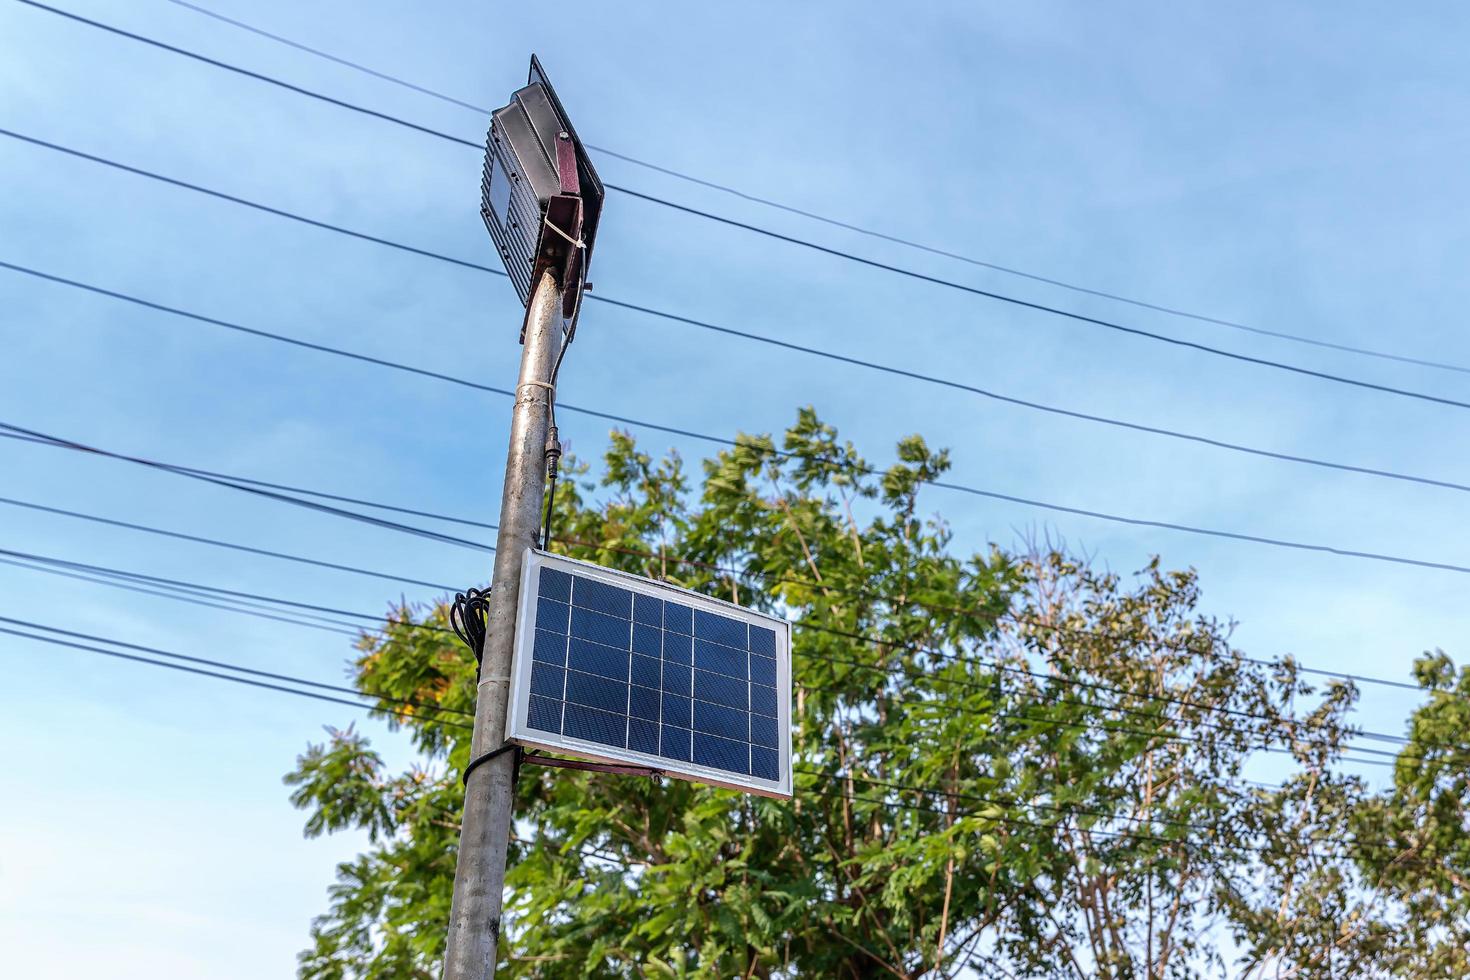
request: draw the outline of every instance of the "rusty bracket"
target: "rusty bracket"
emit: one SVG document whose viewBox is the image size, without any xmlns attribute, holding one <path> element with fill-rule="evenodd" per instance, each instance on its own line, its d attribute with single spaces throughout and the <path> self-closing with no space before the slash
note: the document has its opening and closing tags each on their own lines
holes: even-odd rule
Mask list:
<svg viewBox="0 0 1470 980">
<path fill-rule="evenodd" d="M 556 158 L 560 192 L 548 198 L 531 277 L 532 284 L 539 282 L 543 272 L 550 269 L 563 289 L 562 314 L 566 324 L 566 343 L 572 338 L 584 283 L 586 249 L 582 237 L 584 217 L 584 205 L 581 197 L 575 147 L 568 132 L 561 132 L 556 140 Z"/>
<path fill-rule="evenodd" d="M 657 779 L 667 774 L 663 770 L 619 764 L 602 763 L 573 759 L 565 759 L 542 755 L 532 751 L 526 751 L 522 758 L 523 763 L 555 768 L 563 768 L 613 774 L 644 776 Z"/>
</svg>

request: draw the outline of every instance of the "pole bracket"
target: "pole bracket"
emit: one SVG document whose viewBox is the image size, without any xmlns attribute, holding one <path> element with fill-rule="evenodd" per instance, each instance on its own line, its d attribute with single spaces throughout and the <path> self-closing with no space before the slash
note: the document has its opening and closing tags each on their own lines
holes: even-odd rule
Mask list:
<svg viewBox="0 0 1470 980">
<path fill-rule="evenodd" d="M 574 759 L 565 759 L 548 756 L 533 751 L 525 753 L 522 759 L 523 763 L 546 767 L 571 769 L 611 774 L 645 776 L 655 779 L 668 775 L 665 771 L 652 768 L 620 764 L 594 762 Z"/>
</svg>

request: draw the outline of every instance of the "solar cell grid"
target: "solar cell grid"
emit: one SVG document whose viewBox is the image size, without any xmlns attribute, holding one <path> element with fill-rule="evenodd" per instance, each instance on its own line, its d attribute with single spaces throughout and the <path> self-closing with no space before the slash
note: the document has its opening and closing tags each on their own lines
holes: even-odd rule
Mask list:
<svg viewBox="0 0 1470 980">
<path fill-rule="evenodd" d="M 534 629 L 527 632 L 531 661 L 528 694 L 519 709 L 525 728 L 746 777 L 779 782 L 781 741 L 777 631 L 738 617 L 621 587 L 586 575 L 537 563 L 526 584 L 535 592 Z"/>
</svg>

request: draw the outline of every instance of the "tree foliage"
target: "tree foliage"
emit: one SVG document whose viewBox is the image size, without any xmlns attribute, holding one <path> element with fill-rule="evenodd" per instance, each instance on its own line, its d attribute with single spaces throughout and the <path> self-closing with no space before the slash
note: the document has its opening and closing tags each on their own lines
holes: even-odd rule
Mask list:
<svg viewBox="0 0 1470 980">
<path fill-rule="evenodd" d="M 613 433 L 600 482 L 578 481 L 557 496 L 557 551 L 778 613 L 794 621 L 793 801 L 777 801 L 684 783 L 522 767 L 500 965 L 506 975 L 558 977 L 951 977 L 963 972 L 1030 977 L 1182 977 L 1225 968 L 1219 937 L 1230 931 L 1247 967 L 1334 976 L 1343 964 L 1403 976 L 1465 975 L 1469 860 L 1463 747 L 1470 693 L 1470 678 L 1439 657 L 1418 665 L 1431 700 L 1417 715 L 1390 794 L 1377 796 L 1336 768 L 1350 737 L 1351 684 L 1309 685 L 1293 661 L 1255 662 L 1230 645 L 1230 625 L 1200 613 L 1197 577 L 1154 564 L 1126 579 L 1052 546 L 960 554 L 948 524 L 920 507 L 921 490 L 946 472 L 949 457 L 914 436 L 899 443 L 896 464 L 877 470 L 807 409 L 780 443 L 754 436 L 706 461 L 696 487 L 676 454 L 655 460 L 624 433 Z M 469 736 L 462 724 L 475 699 L 475 664 L 448 632 L 445 607 L 400 610 L 361 643 L 353 674 L 361 691 L 429 707 L 379 701 L 384 719 L 407 730 L 420 762 L 394 773 L 352 728 L 308 749 L 287 779 L 312 835 L 353 827 L 367 831 L 370 848 L 340 867 L 329 910 L 315 922 L 300 974 L 320 979 L 436 977 L 448 915 Z M 1292 770 L 1284 787 L 1265 790 L 1247 778 L 1263 755 Z"/>
</svg>

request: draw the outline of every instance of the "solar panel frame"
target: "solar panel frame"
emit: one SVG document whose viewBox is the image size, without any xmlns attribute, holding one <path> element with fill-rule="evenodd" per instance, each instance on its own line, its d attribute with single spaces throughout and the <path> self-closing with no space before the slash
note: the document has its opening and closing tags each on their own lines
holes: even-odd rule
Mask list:
<svg viewBox="0 0 1470 980">
<path fill-rule="evenodd" d="M 776 798 L 791 798 L 791 624 L 785 620 L 665 583 L 531 548 L 525 552 L 520 583 L 506 741 L 595 761 L 647 767 L 675 777 Z M 549 568 L 588 582 L 584 604 L 574 604 L 571 584 L 565 601 L 540 595 L 540 572 Z M 633 594 L 627 614 L 627 649 L 596 641 L 607 638 L 620 611 L 601 605 L 618 597 L 598 587 L 607 586 Z M 753 770 L 758 753 L 768 767 L 772 750 L 777 754 L 776 779 L 737 772 L 706 763 L 739 758 L 743 747 Z M 730 620 L 746 625 L 745 668 L 740 671 Z M 650 689 L 635 678 L 648 678 L 654 639 L 661 669 L 659 687 Z M 607 710 L 619 682 L 628 689 L 622 712 Z M 565 644 L 553 643 L 537 623 L 565 630 Z M 624 724 L 623 746 L 601 743 L 619 723 Z M 531 726 L 533 710 L 545 725 L 557 711 L 557 732 Z M 737 730 L 742 713 L 747 722 L 744 740 L 719 736 Z M 688 712 L 684 725 L 667 724 L 674 712 Z M 564 679 L 560 697 L 549 697 L 556 679 Z M 749 631 L 751 625 L 767 630 L 774 639 Z M 774 691 L 774 715 L 766 714 Z M 774 686 L 755 680 L 773 676 Z M 631 747 L 654 745 L 652 753 Z M 650 623 L 656 613 L 664 622 Z"/>
</svg>

